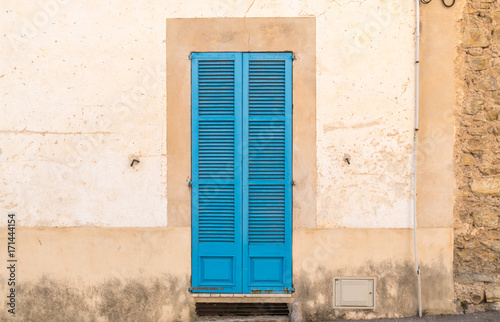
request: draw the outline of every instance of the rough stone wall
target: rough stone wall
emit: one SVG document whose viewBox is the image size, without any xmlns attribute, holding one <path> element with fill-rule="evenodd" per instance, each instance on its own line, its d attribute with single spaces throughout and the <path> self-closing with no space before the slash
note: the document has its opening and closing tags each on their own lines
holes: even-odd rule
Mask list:
<svg viewBox="0 0 500 322">
<path fill-rule="evenodd" d="M 500 310 L 500 230 L 499 226 L 500 202 L 500 124 L 499 120 L 500 106 L 500 4 L 495 0 L 468 0 L 458 25 L 459 38 L 461 42 L 458 47 L 457 72 L 457 111 L 455 156 L 457 188 L 455 208 L 455 250 L 454 254 L 456 302 L 458 311 L 467 313 L 492 309 Z"/>
</svg>

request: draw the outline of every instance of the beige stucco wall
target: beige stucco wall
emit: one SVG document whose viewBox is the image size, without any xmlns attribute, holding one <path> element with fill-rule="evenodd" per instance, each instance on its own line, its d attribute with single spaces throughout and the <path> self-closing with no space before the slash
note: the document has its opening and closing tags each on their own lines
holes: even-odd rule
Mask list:
<svg viewBox="0 0 500 322">
<path fill-rule="evenodd" d="M 459 4 L 450 9 L 444 9 L 439 3 L 421 6 L 421 46 L 420 53 L 421 57 L 420 66 L 420 109 L 418 163 L 418 222 L 418 227 L 452 227 L 453 223 L 454 189 L 453 162 L 455 91 L 455 58 L 457 54 L 456 17 L 461 12 L 463 4 Z"/>
<path fill-rule="evenodd" d="M 315 94 L 314 119 L 307 114 L 296 122 L 313 122 L 314 141 L 308 147 L 305 166 L 294 158 L 294 174 L 302 173 L 309 186 L 294 201 L 293 253 L 295 294 L 288 301 L 301 301 L 307 317 L 336 318 L 346 312 L 332 309 L 331 281 L 333 276 L 375 276 L 379 282 L 376 311 L 351 312 L 345 317 L 414 315 L 416 311 L 416 277 L 413 271 L 413 242 L 411 229 L 413 116 L 414 112 L 414 1 L 330 1 L 324 0 L 292 1 L 229 0 L 211 1 L 112 1 L 105 4 L 94 1 L 46 0 L 38 3 L 4 0 L 0 14 L 0 47 L 6 53 L 0 56 L 0 92 L 3 98 L 0 108 L 0 207 L 3 213 L 16 212 L 20 225 L 18 243 L 20 291 L 25 316 L 40 320 L 58 316 L 116 320 L 126 310 L 132 319 L 148 312 L 148 320 L 191 320 L 195 300 L 188 293 L 191 272 L 188 176 L 168 161 L 167 154 L 189 150 L 189 146 L 166 146 L 173 136 L 181 135 L 167 126 L 168 103 L 166 58 L 168 45 L 167 20 L 177 18 L 309 17 L 315 21 Z M 422 268 L 423 309 L 434 313 L 453 312 L 452 243 L 450 192 L 454 188 L 448 170 L 453 129 L 446 122 L 443 139 L 430 142 L 441 153 L 421 159 L 424 171 L 419 172 L 419 184 L 435 192 L 419 196 L 419 249 Z M 432 46 L 431 29 L 423 29 L 422 48 L 435 72 L 421 75 L 432 79 L 447 69 L 448 57 Z M 441 35 L 453 36 L 453 26 L 436 18 L 443 9 L 431 3 L 421 14 L 431 24 L 438 24 Z M 427 123 L 436 120 L 429 112 L 436 107 L 423 100 L 421 121 L 424 141 Z M 179 78 L 179 95 L 189 94 L 189 79 Z M 0 294 L 6 293 L 4 269 L 0 279 Z M 423 89 L 423 95 L 434 95 L 431 86 Z M 345 153 L 351 154 L 351 165 L 342 160 Z M 176 178 L 178 186 L 169 186 L 169 178 Z M 241 47 L 226 50 L 246 50 L 247 38 Z M 49 293 L 52 303 L 39 300 Z M 301 140 L 303 133 L 297 131 L 293 140 Z M 181 160 L 184 172 L 190 158 Z M 177 125 L 183 125 L 188 111 Z M 310 135 L 310 123 L 304 126 Z M 134 158 L 141 162 L 130 166 Z M 0 234 L 4 246 L 6 234 Z"/>
</svg>

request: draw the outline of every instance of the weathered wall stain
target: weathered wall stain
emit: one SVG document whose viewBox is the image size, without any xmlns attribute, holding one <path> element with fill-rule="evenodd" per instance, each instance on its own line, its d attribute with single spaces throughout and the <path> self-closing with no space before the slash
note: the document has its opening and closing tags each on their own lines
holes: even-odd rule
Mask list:
<svg viewBox="0 0 500 322">
<path fill-rule="evenodd" d="M 137 279 L 131 280 L 123 282 L 117 279 L 109 281 L 95 289 L 101 298 L 98 310 L 100 315 L 106 317 L 108 321 L 161 321 L 165 320 L 176 321 L 180 321 L 192 317 L 193 313 L 190 309 L 192 306 L 189 302 L 190 297 L 187 292 L 189 285 L 186 279 L 182 280 L 176 277 L 161 278 L 144 281 Z"/>
<path fill-rule="evenodd" d="M 97 317 L 95 310 L 93 310 L 83 289 L 76 288 L 66 281 L 57 280 L 44 277 L 37 281 L 33 282 L 27 282 L 18 283 L 18 293 L 19 297 L 17 305 L 17 319 L 24 321 L 52 321 L 56 322 L 73 321 L 96 321 Z"/>
<path fill-rule="evenodd" d="M 45 277 L 35 281 L 23 281 L 18 288 L 18 307 L 15 320 L 2 311 L 1 320 L 42 321 L 52 321 L 56 322 L 77 321 L 91 322 L 96 321 L 134 321 L 138 322 L 163 321 L 190 321 L 194 319 L 194 302 L 188 293 L 189 281 L 188 277 L 165 276 L 156 278 L 150 278 L 111 279 L 99 284 L 91 285 L 53 278 Z"/>
<path fill-rule="evenodd" d="M 335 270 L 329 270 L 324 267 L 320 267 L 313 273 L 300 272 L 294 283 L 297 290 L 296 300 L 302 303 L 305 321 L 316 321 L 344 319 L 362 319 L 380 317 L 398 317 L 414 315 L 417 309 L 416 302 L 417 290 L 416 275 L 411 263 L 399 263 L 392 261 L 387 261 L 380 263 L 369 263 L 365 266 Z M 333 309 L 333 277 L 357 277 L 376 277 L 376 308 L 372 310 Z M 309 276 L 315 276 L 314 280 Z"/>
<path fill-rule="evenodd" d="M 451 267 L 445 267 L 436 263 L 430 263 L 433 261 L 428 261 L 428 263 L 420 263 L 421 281 L 421 290 L 423 314 L 428 315 L 442 315 L 444 306 L 453 308 L 453 300 L 454 296 L 452 287 L 448 288 L 442 287 L 443 284 L 449 285 L 453 285 L 453 272 Z"/>
</svg>

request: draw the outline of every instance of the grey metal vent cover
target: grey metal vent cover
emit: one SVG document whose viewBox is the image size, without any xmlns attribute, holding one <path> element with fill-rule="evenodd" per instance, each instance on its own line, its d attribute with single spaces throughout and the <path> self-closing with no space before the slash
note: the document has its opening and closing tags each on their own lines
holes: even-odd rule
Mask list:
<svg viewBox="0 0 500 322">
<path fill-rule="evenodd" d="M 335 308 L 354 309 L 371 309 L 375 308 L 375 299 L 376 287 L 375 278 L 369 277 L 339 277 L 333 279 L 334 298 L 334 302 L 333 304 Z"/>
</svg>

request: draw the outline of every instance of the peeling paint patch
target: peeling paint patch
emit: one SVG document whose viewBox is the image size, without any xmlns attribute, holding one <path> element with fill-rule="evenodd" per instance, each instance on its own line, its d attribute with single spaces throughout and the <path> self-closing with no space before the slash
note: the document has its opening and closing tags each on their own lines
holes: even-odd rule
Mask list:
<svg viewBox="0 0 500 322">
<path fill-rule="evenodd" d="M 323 126 L 323 131 L 326 132 L 332 131 L 340 129 L 356 129 L 374 126 L 378 124 L 380 124 L 381 118 L 378 119 L 370 122 L 362 123 L 358 123 L 350 125 L 341 124 L 337 125 L 333 124 L 328 124 Z"/>
</svg>

